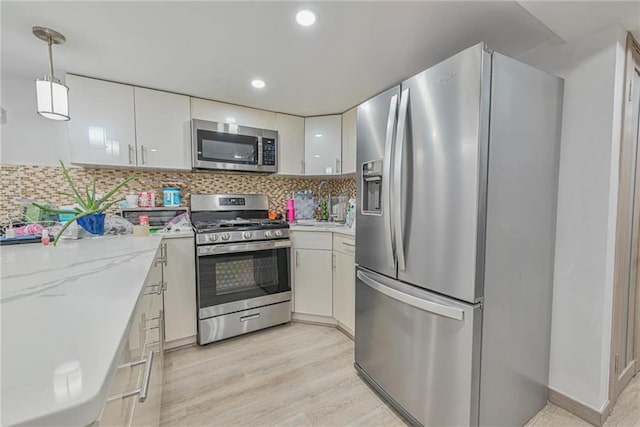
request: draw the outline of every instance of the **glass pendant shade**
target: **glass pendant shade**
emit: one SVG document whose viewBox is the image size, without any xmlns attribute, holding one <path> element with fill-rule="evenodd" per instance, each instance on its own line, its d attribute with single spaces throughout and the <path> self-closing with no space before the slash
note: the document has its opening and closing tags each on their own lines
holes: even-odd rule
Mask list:
<svg viewBox="0 0 640 427">
<path fill-rule="evenodd" d="M 69 120 L 68 99 L 68 87 L 62 84 L 56 79 L 46 75 L 45 78 L 36 80 L 37 109 L 37 113 L 46 118 L 56 120 Z"/>
</svg>

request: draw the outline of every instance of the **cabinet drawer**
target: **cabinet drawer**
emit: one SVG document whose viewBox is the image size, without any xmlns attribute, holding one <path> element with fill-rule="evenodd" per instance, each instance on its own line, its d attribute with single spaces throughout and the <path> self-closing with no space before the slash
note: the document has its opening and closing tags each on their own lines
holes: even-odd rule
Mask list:
<svg viewBox="0 0 640 427">
<path fill-rule="evenodd" d="M 353 236 L 349 236 L 335 233 L 333 237 L 333 250 L 344 253 L 350 255 L 355 255 L 355 239 Z"/>
<path fill-rule="evenodd" d="M 309 249 L 332 250 L 332 233 L 328 232 L 314 232 L 296 231 L 291 233 L 292 246 L 297 249 Z"/>
</svg>

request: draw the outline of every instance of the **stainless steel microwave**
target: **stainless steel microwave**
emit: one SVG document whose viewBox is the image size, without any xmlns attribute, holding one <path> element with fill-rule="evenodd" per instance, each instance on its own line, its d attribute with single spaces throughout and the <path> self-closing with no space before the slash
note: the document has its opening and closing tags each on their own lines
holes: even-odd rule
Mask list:
<svg viewBox="0 0 640 427">
<path fill-rule="evenodd" d="M 278 131 L 261 129 L 234 124 L 192 119 L 193 168 L 197 169 L 204 169 L 269 173 L 277 173 L 278 137 Z"/>
</svg>

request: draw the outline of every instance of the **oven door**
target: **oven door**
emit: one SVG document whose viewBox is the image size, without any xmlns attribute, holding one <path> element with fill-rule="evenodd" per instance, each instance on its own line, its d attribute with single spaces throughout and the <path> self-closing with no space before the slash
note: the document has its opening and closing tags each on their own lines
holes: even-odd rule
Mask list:
<svg viewBox="0 0 640 427">
<path fill-rule="evenodd" d="M 199 320 L 284 301 L 290 300 L 290 251 L 291 243 L 288 239 L 262 242 L 222 244 L 197 246 L 197 281 Z"/>
</svg>

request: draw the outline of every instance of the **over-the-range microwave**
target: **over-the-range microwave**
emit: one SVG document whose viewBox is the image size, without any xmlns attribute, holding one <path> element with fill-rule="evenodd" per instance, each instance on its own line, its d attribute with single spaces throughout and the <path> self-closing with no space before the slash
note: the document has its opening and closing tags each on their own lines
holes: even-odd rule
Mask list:
<svg viewBox="0 0 640 427">
<path fill-rule="evenodd" d="M 234 124 L 208 121 L 197 119 L 192 119 L 193 168 L 204 169 L 269 173 L 277 173 L 278 137 L 278 131 L 261 129 Z"/>
</svg>

